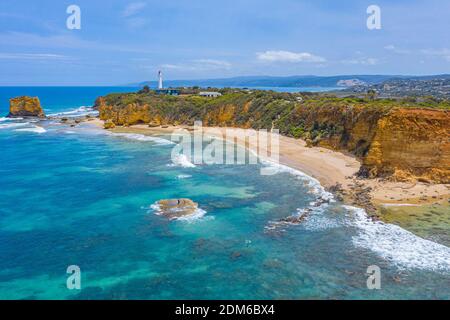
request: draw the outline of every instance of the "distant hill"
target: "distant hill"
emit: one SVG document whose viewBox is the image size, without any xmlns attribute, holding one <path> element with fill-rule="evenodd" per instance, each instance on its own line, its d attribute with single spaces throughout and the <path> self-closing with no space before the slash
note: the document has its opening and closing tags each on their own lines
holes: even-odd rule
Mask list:
<svg viewBox="0 0 450 320">
<path fill-rule="evenodd" d="M 301 76 L 276 77 L 272 76 L 248 76 L 228 78 L 192 80 L 169 80 L 165 81 L 165 86 L 178 87 L 188 86 L 217 87 L 307 87 L 336 87 L 354 83 L 359 84 L 376 85 L 391 80 L 422 80 L 445 79 L 450 79 L 450 74 L 442 75 L 418 76 L 390 75 L 348 75 L 326 76 L 315 76 L 311 75 Z M 147 85 L 153 88 L 157 86 L 157 80 L 131 84 L 129 86 L 142 86 Z"/>
<path fill-rule="evenodd" d="M 390 79 L 381 83 L 368 85 L 359 85 L 348 87 L 343 90 L 336 91 L 335 93 L 341 96 L 348 95 L 363 96 L 370 90 L 375 93 L 378 97 L 387 98 L 420 97 L 433 97 L 439 99 L 450 99 L 450 76 L 443 76 L 438 78 L 432 77 L 411 78 L 405 79 Z"/>
</svg>

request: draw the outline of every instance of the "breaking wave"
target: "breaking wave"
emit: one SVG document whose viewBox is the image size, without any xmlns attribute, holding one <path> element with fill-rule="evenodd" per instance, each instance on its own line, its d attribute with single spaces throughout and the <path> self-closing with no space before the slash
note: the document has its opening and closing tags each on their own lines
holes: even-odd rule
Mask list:
<svg viewBox="0 0 450 320">
<path fill-rule="evenodd" d="M 368 217 L 364 209 L 348 206 L 342 207 L 352 214 L 350 220 L 345 223 L 357 227 L 359 232 L 357 236 L 352 237 L 352 241 L 355 246 L 365 248 L 374 252 L 400 269 L 407 268 L 412 268 L 446 272 L 450 271 L 450 248 L 432 241 L 424 239 L 396 225 L 384 223 L 385 222 L 374 221 Z M 260 160 L 263 164 L 272 168 L 276 173 L 287 172 L 299 177 L 307 182 L 313 193 L 319 195 L 318 201 L 312 202 L 308 208 L 298 209 L 296 215 L 300 216 L 307 213 L 305 220 L 302 224 L 305 228 L 315 230 L 332 228 L 343 224 L 324 215 L 324 209 L 328 206 L 328 202 L 335 202 L 332 194 L 328 192 L 321 186 L 319 181 L 309 176 L 298 170 L 279 164 L 264 160 Z M 273 222 L 266 227 L 270 230 L 280 224 L 279 222 Z"/>
<path fill-rule="evenodd" d="M 15 118 L 1 117 L 0 118 L 0 122 L 13 121 L 23 120 L 23 118 L 19 117 Z"/>
<path fill-rule="evenodd" d="M 193 177 L 191 175 L 187 175 L 181 174 L 177 176 L 177 179 L 187 179 Z"/>
<path fill-rule="evenodd" d="M 152 142 L 159 145 L 170 145 L 174 144 L 172 141 L 165 139 L 157 137 L 144 135 L 142 134 L 122 133 L 112 133 L 113 136 L 121 137 L 130 140 L 132 140 L 144 142 Z"/>
<path fill-rule="evenodd" d="M 307 182 L 309 188 L 311 193 L 318 195 L 321 199 L 326 200 L 330 202 L 335 202 L 333 194 L 325 190 L 318 180 L 306 174 L 301 171 L 282 164 L 276 163 L 272 161 L 261 159 L 261 163 L 265 166 L 265 169 L 273 170 L 272 171 L 273 174 L 282 173 L 288 173 L 295 176 L 303 181 Z"/>
<path fill-rule="evenodd" d="M 92 109 L 94 108 L 86 106 L 82 106 L 78 108 L 77 109 L 63 112 L 61 112 L 50 114 L 47 116 L 54 117 L 59 117 L 63 116 L 68 117 L 77 117 L 89 115 L 97 115 L 99 111 Z"/>
<path fill-rule="evenodd" d="M 0 129 L 7 129 L 21 127 L 26 126 L 30 124 L 30 122 L 20 122 L 18 123 L 10 123 L 0 124 Z"/>
<path fill-rule="evenodd" d="M 167 165 L 170 166 L 180 166 L 186 168 L 195 168 L 196 166 L 197 165 L 193 164 L 187 156 L 183 154 L 178 154 L 174 156 L 172 156 L 172 164 Z"/>
<path fill-rule="evenodd" d="M 16 129 L 13 131 L 24 132 L 29 132 L 41 134 L 47 132 L 47 130 L 43 128 L 38 126 L 33 126 L 35 127 L 25 128 Z"/>
<path fill-rule="evenodd" d="M 198 220 L 202 218 L 206 215 L 207 212 L 203 209 L 197 208 L 193 213 L 182 217 L 177 217 L 170 219 L 173 220 L 179 221 L 192 222 Z M 158 215 L 162 215 L 162 213 L 160 207 L 157 203 L 154 204 L 150 206 L 150 207 L 154 214 Z"/>
<path fill-rule="evenodd" d="M 396 225 L 372 221 L 366 214 L 364 209 L 348 206 L 344 206 L 351 214 L 351 218 L 350 223 L 359 229 L 359 234 L 353 237 L 352 241 L 355 246 L 369 249 L 376 253 L 384 259 L 392 263 L 400 268 L 407 268 L 426 269 L 436 271 L 450 271 L 450 248 L 440 244 L 421 238 L 410 232 Z"/>
</svg>

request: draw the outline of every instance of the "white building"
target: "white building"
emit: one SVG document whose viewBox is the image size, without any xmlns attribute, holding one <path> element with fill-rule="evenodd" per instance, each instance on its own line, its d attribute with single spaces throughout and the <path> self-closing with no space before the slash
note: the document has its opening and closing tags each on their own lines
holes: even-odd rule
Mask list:
<svg viewBox="0 0 450 320">
<path fill-rule="evenodd" d="M 158 89 L 161 90 L 163 89 L 163 82 L 162 75 L 162 71 L 159 71 L 158 74 Z"/>
<path fill-rule="evenodd" d="M 217 97 L 222 96 L 222 94 L 218 92 L 201 92 L 200 91 L 199 96 L 208 97 L 213 97 L 213 98 Z"/>
</svg>

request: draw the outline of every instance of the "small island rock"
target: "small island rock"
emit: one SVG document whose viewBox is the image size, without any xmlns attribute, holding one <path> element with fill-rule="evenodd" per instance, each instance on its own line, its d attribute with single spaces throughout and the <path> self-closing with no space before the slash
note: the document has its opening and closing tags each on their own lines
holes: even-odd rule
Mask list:
<svg viewBox="0 0 450 320">
<path fill-rule="evenodd" d="M 37 117 L 44 118 L 45 116 L 44 112 L 40 104 L 39 98 L 37 97 L 21 96 L 23 97 L 10 98 L 10 111 L 8 117 Z"/>
<path fill-rule="evenodd" d="M 198 204 L 189 199 L 168 199 L 164 200 L 157 201 L 158 214 L 170 219 L 174 219 L 195 214 L 198 208 Z"/>
</svg>

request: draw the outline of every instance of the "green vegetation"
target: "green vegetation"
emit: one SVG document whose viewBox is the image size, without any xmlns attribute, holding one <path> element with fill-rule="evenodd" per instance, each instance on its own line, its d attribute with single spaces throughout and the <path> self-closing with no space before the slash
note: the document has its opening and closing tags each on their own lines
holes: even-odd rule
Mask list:
<svg viewBox="0 0 450 320">
<path fill-rule="evenodd" d="M 222 96 L 215 98 L 200 97 L 196 94 L 201 88 L 190 88 L 181 90 L 182 94 L 178 96 L 158 95 L 147 87 L 136 93 L 110 94 L 104 97 L 106 105 L 119 109 L 131 104 L 149 106 L 151 113 L 165 119 L 168 123 L 191 124 L 196 120 L 206 121 L 210 125 L 251 127 L 255 129 L 263 129 L 278 128 L 282 134 L 308 140 L 315 145 L 325 138 L 340 137 L 341 143 L 345 143 L 347 133 L 345 128 L 350 128 L 359 120 L 363 118 L 367 123 L 376 123 L 377 119 L 394 108 L 434 108 L 450 110 L 450 102 L 446 100 L 440 100 L 430 97 L 394 99 L 377 99 L 374 94 L 364 97 L 337 97 L 333 95 L 320 93 L 282 93 L 271 91 L 233 89 L 229 88 L 219 89 L 207 89 L 221 92 Z"/>
</svg>

